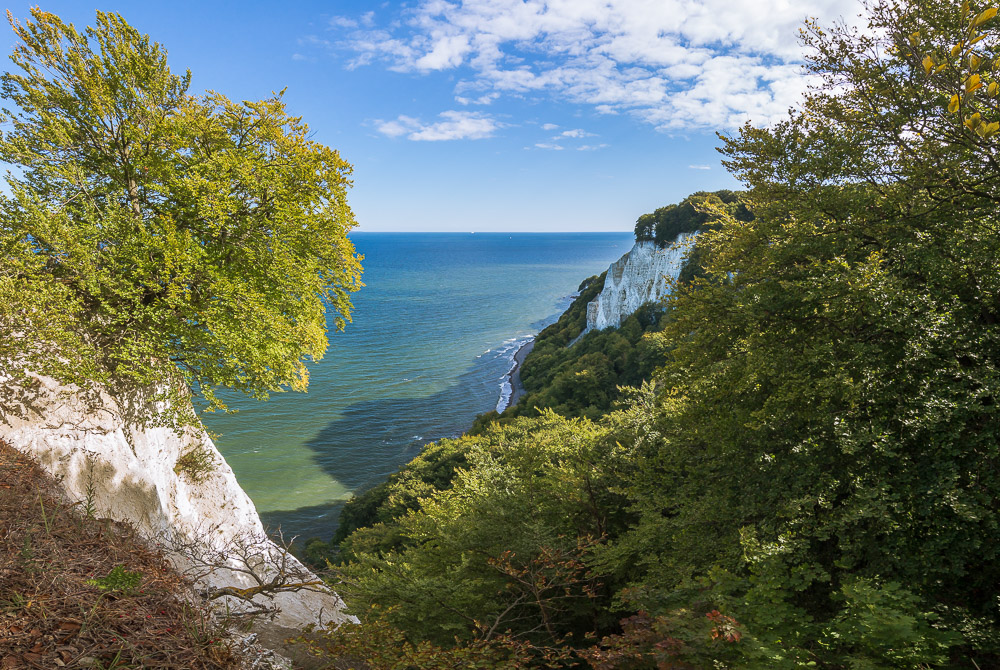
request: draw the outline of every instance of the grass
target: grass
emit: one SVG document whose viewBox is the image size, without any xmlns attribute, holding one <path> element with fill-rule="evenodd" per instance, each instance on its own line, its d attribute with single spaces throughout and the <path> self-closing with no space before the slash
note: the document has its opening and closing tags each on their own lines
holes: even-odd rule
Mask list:
<svg viewBox="0 0 1000 670">
<path fill-rule="evenodd" d="M 207 479 L 210 474 L 216 470 L 217 464 L 211 451 L 200 445 L 179 456 L 174 467 L 174 472 L 179 475 L 185 475 L 194 483 L 201 483 Z"/>
</svg>

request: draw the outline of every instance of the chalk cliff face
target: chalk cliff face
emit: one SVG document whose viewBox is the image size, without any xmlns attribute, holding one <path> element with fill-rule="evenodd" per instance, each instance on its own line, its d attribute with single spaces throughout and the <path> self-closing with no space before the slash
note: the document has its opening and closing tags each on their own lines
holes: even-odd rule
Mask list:
<svg viewBox="0 0 1000 670">
<path fill-rule="evenodd" d="M 658 301 L 668 293 L 668 278 L 676 279 L 682 267 L 685 254 L 693 242 L 695 234 L 682 233 L 671 246 L 660 248 L 653 242 L 636 242 L 632 249 L 609 267 L 602 292 L 588 305 L 587 320 L 587 330 L 598 330 L 620 326 L 621 322 L 645 303 Z"/>
<path fill-rule="evenodd" d="M 24 403 L 18 408 L 4 407 L 0 416 L 0 438 L 36 459 L 61 485 L 70 501 L 91 501 L 97 516 L 131 523 L 141 534 L 162 545 L 181 570 L 191 565 L 184 556 L 211 554 L 216 557 L 239 548 L 258 563 L 258 573 L 272 575 L 283 554 L 295 570 L 310 575 L 294 558 L 285 555 L 267 538 L 254 505 L 239 485 L 233 473 L 202 427 L 190 427 L 179 432 L 167 427 L 136 427 L 123 418 L 124 409 L 105 391 L 86 401 L 77 391 L 40 376 L 34 389 L 24 392 Z M 345 620 L 342 601 L 335 593 L 298 592 L 278 594 L 273 601 L 261 601 L 278 606 L 281 611 L 274 623 L 286 627 Z M 231 586 L 243 588 L 256 585 L 248 575 L 233 569 L 218 569 L 200 577 L 199 584 L 203 588 Z M 214 465 L 201 479 L 176 466 L 179 458 L 194 451 L 203 463 L 210 460 Z M 233 559 L 229 568 L 247 567 Z M 0 384 L 9 382 L 0 373 Z"/>
</svg>

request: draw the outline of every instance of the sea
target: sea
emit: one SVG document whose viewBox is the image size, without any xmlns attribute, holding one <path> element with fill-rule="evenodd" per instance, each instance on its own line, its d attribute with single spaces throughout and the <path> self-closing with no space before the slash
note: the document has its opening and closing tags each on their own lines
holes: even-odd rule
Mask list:
<svg viewBox="0 0 1000 670">
<path fill-rule="evenodd" d="M 505 405 L 511 391 L 507 380 L 516 350 L 566 310 L 582 280 L 603 271 L 633 245 L 632 233 L 353 233 L 350 237 L 363 259 L 365 286 L 352 296 L 353 319 L 343 332 L 330 332 L 330 345 L 324 358 L 311 364 L 308 393 L 278 393 L 265 402 L 231 396 L 224 398 L 238 413 L 204 413 L 203 421 L 271 532 L 289 537 L 330 539 L 340 510 L 352 495 L 376 485 L 417 455 L 426 443 L 467 431 L 476 416 Z"/>
</svg>

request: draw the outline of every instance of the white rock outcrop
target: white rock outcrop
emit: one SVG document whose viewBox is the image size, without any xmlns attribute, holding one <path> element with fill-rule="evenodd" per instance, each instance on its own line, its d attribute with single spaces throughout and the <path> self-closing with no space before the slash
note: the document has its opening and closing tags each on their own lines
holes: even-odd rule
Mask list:
<svg viewBox="0 0 1000 670">
<path fill-rule="evenodd" d="M 600 330 L 612 327 L 619 327 L 624 320 L 643 304 L 658 301 L 666 295 L 669 289 L 668 277 L 676 280 L 684 261 L 684 257 L 692 244 L 696 233 L 681 233 L 672 245 L 660 249 L 654 242 L 637 241 L 633 248 L 609 267 L 602 292 L 588 304 L 587 317 L 587 330 Z"/>
<path fill-rule="evenodd" d="M 36 377 L 36 387 L 25 393 L 19 407 L 3 406 L 0 410 L 0 438 L 34 458 L 59 482 L 70 501 L 90 502 L 98 516 L 131 523 L 142 535 L 164 547 L 179 568 L 189 567 L 180 546 L 217 556 L 239 546 L 257 562 L 258 572 L 274 574 L 270 561 L 288 560 L 291 567 L 308 575 L 306 569 L 268 540 L 254 504 L 238 484 L 233 472 L 202 427 L 190 427 L 178 432 L 168 427 L 139 427 L 123 419 L 123 408 L 105 391 L 87 400 L 74 390 L 45 377 Z M 263 603 L 281 608 L 273 624 L 288 628 L 354 619 L 343 613 L 343 601 L 333 592 L 300 591 L 279 594 L 271 601 L 258 597 Z M 202 588 L 246 587 L 255 585 L 251 577 L 236 570 L 220 568 L 199 579 Z M 175 469 L 179 458 L 193 452 L 214 465 L 201 479 Z M 0 385 L 11 382 L 0 373 Z M 234 558 L 229 567 L 241 566 Z"/>
</svg>

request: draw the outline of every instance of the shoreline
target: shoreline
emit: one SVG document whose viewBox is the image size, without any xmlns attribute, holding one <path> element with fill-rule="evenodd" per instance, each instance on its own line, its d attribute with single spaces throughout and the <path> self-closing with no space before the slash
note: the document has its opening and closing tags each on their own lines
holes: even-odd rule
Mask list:
<svg viewBox="0 0 1000 670">
<path fill-rule="evenodd" d="M 520 369 L 526 357 L 534 347 L 535 339 L 533 336 L 532 338 L 520 346 L 514 355 L 514 364 L 507 376 L 507 381 L 510 386 L 511 390 L 510 396 L 505 406 L 498 412 L 501 414 L 508 409 L 516 404 L 520 398 L 525 392 L 520 380 Z"/>
</svg>

